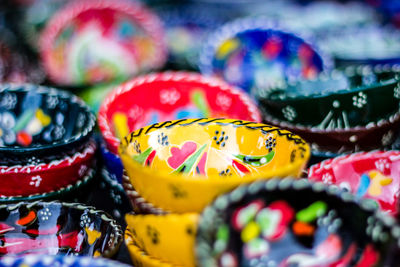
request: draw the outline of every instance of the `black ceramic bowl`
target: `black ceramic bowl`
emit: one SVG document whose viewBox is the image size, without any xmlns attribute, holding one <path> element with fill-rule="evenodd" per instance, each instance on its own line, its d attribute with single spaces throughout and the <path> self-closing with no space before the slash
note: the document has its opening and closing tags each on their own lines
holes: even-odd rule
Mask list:
<svg viewBox="0 0 400 267">
<path fill-rule="evenodd" d="M 396 223 L 395 219 L 376 210 L 376 206 L 371 202 L 364 200 L 357 202 L 354 196 L 334 186 L 326 186 L 321 183 L 311 183 L 305 180 L 285 179 L 281 180 L 273 179 L 266 182 L 259 182 L 246 186 L 240 187 L 228 194 L 221 196 L 211 205 L 203 211 L 199 224 L 196 241 L 196 249 L 198 265 L 203 266 L 361 266 L 398 266 L 400 228 Z"/>
<path fill-rule="evenodd" d="M 19 85 L 13 84 L 4 84 L 0 86 L 0 164 L 5 165 L 14 164 L 17 162 L 21 164 L 32 164 L 32 161 L 47 161 L 52 160 L 61 154 L 67 154 L 72 155 L 78 148 L 87 143 L 93 132 L 95 127 L 95 116 L 90 112 L 90 108 L 81 100 L 77 97 L 67 92 L 52 88 L 28 84 Z"/>
</svg>

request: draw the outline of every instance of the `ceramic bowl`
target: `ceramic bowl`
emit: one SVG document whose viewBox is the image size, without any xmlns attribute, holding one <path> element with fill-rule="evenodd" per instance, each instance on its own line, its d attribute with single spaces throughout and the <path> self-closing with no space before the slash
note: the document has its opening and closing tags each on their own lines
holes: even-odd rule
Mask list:
<svg viewBox="0 0 400 267">
<path fill-rule="evenodd" d="M 306 142 L 298 136 L 292 133 L 269 125 L 246 121 L 229 119 L 202 118 L 204 119 L 184 119 L 157 123 L 137 130 L 126 136 L 121 142 L 119 152 L 121 159 L 133 186 L 142 197 L 157 207 L 174 212 L 195 211 L 200 211 L 218 195 L 244 183 L 252 182 L 258 179 L 266 179 L 275 176 L 299 175 L 304 167 L 310 155 L 310 149 Z"/>
<path fill-rule="evenodd" d="M 56 266 L 71 267 L 89 267 L 87 266 L 96 267 L 126 267 L 130 266 L 119 262 L 101 258 L 84 257 L 66 256 L 60 255 L 56 256 L 44 255 L 27 255 L 19 257 L 7 256 L 0 258 L 0 267 L 52 267 Z"/>
<path fill-rule="evenodd" d="M 0 239 L 2 240 L 0 248 L 0 255 L 48 254 L 53 255 L 60 254 L 88 256 L 99 256 L 110 257 L 116 253 L 122 241 L 122 231 L 120 226 L 108 215 L 102 211 L 77 203 L 41 202 L 27 203 L 21 202 L 14 205 L 4 205 L 0 206 L 1 229 L 2 229 Z"/>
<path fill-rule="evenodd" d="M 160 67 L 166 62 L 166 48 L 163 29 L 160 21 L 157 16 L 138 2 L 123 0 L 108 1 L 104 0 L 93 1 L 89 0 L 75 1 L 67 4 L 53 15 L 42 32 L 39 40 L 40 52 L 44 66 L 50 77 L 56 83 L 66 85 L 84 85 L 109 81 L 120 78 L 126 78 L 151 69 Z M 104 51 L 112 51 L 105 54 Z"/>
<path fill-rule="evenodd" d="M 271 82 L 302 77 L 307 79 L 315 77 L 322 71 L 330 65 L 328 58 L 322 57 L 317 48 L 308 42 L 294 34 L 283 29 L 276 24 L 264 19 L 256 18 L 246 18 L 228 23 L 209 36 L 208 40 L 205 44 L 200 55 L 200 69 L 203 74 L 216 76 L 224 79 L 228 82 L 237 86 L 249 92 L 255 87 L 259 88 Z"/>
<path fill-rule="evenodd" d="M 152 74 L 139 77 L 116 88 L 105 100 L 101 106 L 98 116 L 99 128 L 106 142 L 109 152 L 103 149 L 106 164 L 113 162 L 108 170 L 121 182 L 122 178 L 122 169 L 117 169 L 121 164 L 116 156 L 120 139 L 132 131 L 157 122 L 177 119 L 209 117 L 222 117 L 239 119 L 259 122 L 261 118 L 259 110 L 246 94 L 220 80 L 204 77 L 198 74 L 185 72 L 163 72 L 165 73 Z"/>
<path fill-rule="evenodd" d="M 351 65 L 368 64 L 372 65 L 381 64 L 400 64 L 400 51 L 399 47 L 400 41 L 400 32 L 390 27 L 383 27 L 378 24 L 373 24 L 356 27 L 343 27 L 334 32 L 328 34 L 320 40 L 319 45 L 325 52 L 330 54 L 335 58 L 335 67 L 345 67 Z M 337 38 L 338 34 L 340 34 L 341 38 Z"/>
<path fill-rule="evenodd" d="M 91 189 L 90 187 L 94 181 L 96 173 L 96 169 L 92 167 L 85 170 L 84 176 L 74 182 L 68 184 L 62 187 L 55 188 L 49 191 L 38 193 L 34 193 L 30 194 L 23 191 L 21 195 L 0 195 L 0 204 L 17 203 L 23 201 L 29 202 L 41 200 L 53 200 L 74 201 L 85 202 Z M 33 187 L 40 182 L 44 181 L 36 177 L 32 179 L 32 187 Z M 60 180 L 64 180 L 71 179 L 70 177 L 66 177 L 59 173 L 58 177 Z M 96 164 L 96 160 L 93 163 L 94 167 Z M 14 188 L 15 191 L 19 190 Z M 15 184 L 12 186 L 15 187 Z"/>
<path fill-rule="evenodd" d="M 26 84 L 21 85 L 11 84 L 1 84 L 0 89 L 0 165 L 9 165 L 13 164 L 28 165 L 34 163 L 49 162 L 64 154 L 71 156 L 75 153 L 77 148 L 82 146 L 87 143 L 93 133 L 95 125 L 95 117 L 90 111 L 88 106 L 81 100 L 77 97 L 67 92 L 48 87 Z"/>
<path fill-rule="evenodd" d="M 53 191 L 56 191 L 69 185 L 74 184 L 88 175 L 89 171 L 93 168 L 96 161 L 95 155 L 96 151 L 96 144 L 94 140 L 92 140 L 85 146 L 83 150 L 76 153 L 72 156 L 68 156 L 63 158 L 46 163 L 33 164 L 29 165 L 0 166 L 0 197 L 23 196 L 27 196 L 37 194 L 42 194 Z"/>
<path fill-rule="evenodd" d="M 349 67 L 342 72 L 335 70 L 327 75 L 325 74 L 313 80 L 301 80 L 291 83 L 286 83 L 259 91 L 256 96 L 266 112 L 280 120 L 321 129 L 346 129 L 378 121 L 395 113 L 399 110 L 400 88 L 400 65 L 391 66 L 387 65 L 378 65 L 374 67 L 369 66 Z"/>
<path fill-rule="evenodd" d="M 398 195 L 400 191 L 400 175 L 398 178 L 398 168 L 400 168 L 400 151 L 373 151 L 371 152 L 363 152 L 337 157 L 333 159 L 325 160 L 318 164 L 311 166 L 308 171 L 308 179 L 312 181 L 319 181 L 328 184 L 334 184 L 341 188 L 346 189 L 360 198 L 367 198 L 375 200 L 381 209 L 393 215 L 397 215 L 399 211 L 399 204 Z"/>
<path fill-rule="evenodd" d="M 264 111 L 263 114 L 263 122 L 275 125 L 280 128 L 288 130 L 301 136 L 308 142 L 310 143 L 313 151 L 319 151 L 320 153 L 339 154 L 351 153 L 359 151 L 368 151 L 391 146 L 399 132 L 400 122 L 400 110 L 387 118 L 383 118 L 376 122 L 371 122 L 366 125 L 354 127 L 347 129 L 321 129 L 314 127 L 307 127 L 300 125 L 281 121 Z"/>
<path fill-rule="evenodd" d="M 126 214 L 126 220 L 128 225 L 125 234 L 125 240 L 134 263 L 138 265 L 153 266 L 162 263 L 169 266 L 292 266 L 308 264 L 308 266 L 331 266 L 340 264 L 342 266 L 396 266 L 400 249 L 399 245 L 400 227 L 393 218 L 375 210 L 375 205 L 368 200 L 356 201 L 353 195 L 334 186 L 327 186 L 321 183 L 311 183 L 306 180 L 282 179 L 272 179 L 240 187 L 227 194 L 220 196 L 200 214 L 193 213 L 158 215 L 144 215 Z"/>
</svg>

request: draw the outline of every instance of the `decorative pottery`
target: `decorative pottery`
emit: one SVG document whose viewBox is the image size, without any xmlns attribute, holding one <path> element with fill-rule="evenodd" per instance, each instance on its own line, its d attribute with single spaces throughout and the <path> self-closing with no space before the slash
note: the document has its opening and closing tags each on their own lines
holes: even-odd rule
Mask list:
<svg viewBox="0 0 400 267">
<path fill-rule="evenodd" d="M 393 114 L 399 110 L 400 88 L 400 66 L 379 65 L 374 67 L 369 66 L 349 67 L 342 72 L 334 71 L 328 75 L 324 74 L 317 79 L 311 80 L 301 80 L 291 83 L 285 83 L 280 86 L 259 90 L 256 95 L 263 109 L 269 114 L 280 120 L 321 129 L 347 129 L 361 125 L 366 125 L 371 122 L 376 122 Z"/>
<path fill-rule="evenodd" d="M 0 255 L 48 254 L 53 255 L 59 254 L 97 256 L 111 257 L 118 249 L 122 241 L 122 233 L 121 228 L 110 216 L 103 212 L 87 206 L 77 203 L 42 202 L 26 203 L 22 202 L 14 205 L 4 205 L 0 206 L 1 229 L 2 229 L 0 237 L 1 241 L 0 251 Z"/>
<path fill-rule="evenodd" d="M 126 0 L 115 0 L 111 1 L 103 0 L 95 1 L 83 0 L 70 2 L 53 15 L 40 36 L 40 51 L 44 66 L 50 77 L 56 83 L 66 85 L 83 85 L 109 81 L 126 78 L 151 69 L 161 67 L 166 60 L 166 46 L 164 42 L 164 35 L 160 20 L 149 10 L 138 2 Z"/>
<path fill-rule="evenodd" d="M 283 122 L 271 116 L 267 112 L 263 112 L 263 121 L 276 126 L 280 128 L 288 130 L 301 136 L 308 142 L 311 144 L 312 150 L 318 151 L 321 153 L 338 154 L 351 153 L 364 150 L 368 151 L 385 147 L 389 147 L 394 141 L 399 132 L 400 120 L 400 111 L 386 118 L 383 118 L 376 122 L 367 123 L 367 125 L 359 126 L 347 129 L 319 129 L 315 127 L 307 127 L 286 122 Z"/>
<path fill-rule="evenodd" d="M 83 257 L 67 256 L 60 255 L 56 256 L 44 255 L 24 255 L 26 256 L 19 257 L 7 256 L 0 258 L 0 267 L 52 267 L 56 266 L 71 267 L 127 267 L 130 265 L 123 264 L 119 262 L 106 259 L 102 258 Z"/>
<path fill-rule="evenodd" d="M 39 193 L 28 194 L 24 193 L 23 195 L 14 195 L 10 196 L 0 195 L 0 204 L 17 203 L 23 201 L 29 202 L 41 200 L 54 200 L 73 201 L 77 201 L 86 200 L 89 191 L 89 187 L 95 179 L 96 171 L 93 167 L 86 170 L 86 175 L 74 182 L 66 185 L 66 186 L 54 189 L 50 191 Z M 38 183 L 39 179 L 37 177 L 32 179 L 32 187 Z M 66 178 L 59 173 L 59 179 L 63 180 Z M 66 177 L 67 179 L 71 177 Z M 15 187 L 15 184 L 12 186 Z"/>
<path fill-rule="evenodd" d="M 225 117 L 259 122 L 261 118 L 258 108 L 246 94 L 222 81 L 211 78 L 207 78 L 195 73 L 179 72 L 165 72 L 156 74 L 151 74 L 135 78 L 131 81 L 123 84 L 114 90 L 105 100 L 101 106 L 98 116 L 99 128 L 106 142 L 109 152 L 103 149 L 106 165 L 112 165 L 108 169 L 111 175 L 115 175 L 118 181 L 122 181 L 122 169 L 119 169 L 119 158 L 116 156 L 120 139 L 132 131 L 157 122 L 177 119 L 209 117 Z"/>
<path fill-rule="evenodd" d="M 308 79 L 316 77 L 322 71 L 329 66 L 329 60 L 322 57 L 315 47 L 294 34 L 281 29 L 276 24 L 266 20 L 257 18 L 247 18 L 231 22 L 223 26 L 214 33 L 210 35 L 200 55 L 200 69 L 203 74 L 216 76 L 224 79 L 228 82 L 240 87 L 249 92 L 255 87 L 259 88 L 274 82 L 301 77 Z"/>
<path fill-rule="evenodd" d="M 103 164 L 107 170 L 108 174 L 109 174 L 109 178 L 120 183 L 122 182 L 123 168 L 122 162 L 121 161 L 118 155 L 113 153 L 109 151 L 104 142 L 101 142 L 100 148 Z"/>
<path fill-rule="evenodd" d="M 296 176 L 300 174 L 310 156 L 310 149 L 306 142 L 298 136 L 290 132 L 269 125 L 246 121 L 229 119 L 202 118 L 204 119 L 184 119 L 157 123 L 137 130 L 126 136 L 121 142 L 119 152 L 121 159 L 133 186 L 144 199 L 160 208 L 174 212 L 200 211 L 218 195 L 234 188 L 241 184 L 277 176 L 281 177 L 289 175 Z"/>
<path fill-rule="evenodd" d="M 75 153 L 77 148 L 85 145 L 89 140 L 93 134 L 95 123 L 95 118 L 85 103 L 77 97 L 67 92 L 51 88 L 41 86 L 26 84 L 22 85 L 10 84 L 2 84 L 0 87 L 0 165 L 24 165 L 37 164 L 45 161 L 48 163 L 61 155 L 67 155 L 71 156 Z"/>
<path fill-rule="evenodd" d="M 399 31 L 389 27 L 383 27 L 377 24 L 367 25 L 368 26 L 358 27 L 340 28 L 321 39 L 320 46 L 326 53 L 330 53 L 334 58 L 336 67 L 345 67 L 350 65 L 371 64 L 369 65 L 386 64 L 400 64 L 400 33 Z M 337 38 L 338 34 L 340 34 L 341 38 Z"/>
<path fill-rule="evenodd" d="M 158 215 L 144 215 L 126 214 L 126 220 L 128 225 L 125 235 L 125 240 L 134 263 L 139 266 L 160 266 L 156 264 L 164 263 L 168 266 L 300 266 L 311 266 L 396 266 L 399 253 L 399 228 L 394 218 L 375 211 L 375 206 L 367 200 L 357 202 L 352 195 L 337 188 L 319 183 L 311 183 L 305 180 L 283 179 L 273 179 L 240 187 L 225 195 L 220 196 L 209 206 L 205 208 L 201 215 L 194 213 Z"/>
<path fill-rule="evenodd" d="M 68 156 L 64 158 L 54 160 L 48 163 L 33 163 L 29 165 L 0 166 L 0 198 L 18 196 L 25 197 L 31 195 L 48 193 L 49 192 L 56 191 L 69 185 L 73 184 L 87 176 L 95 164 L 96 143 L 93 139 L 85 146 L 83 150 L 76 153 L 72 156 Z"/>
<path fill-rule="evenodd" d="M 398 176 L 398 168 L 400 168 L 400 151 L 374 151 L 372 152 L 363 152 L 342 156 L 327 160 L 315 165 L 311 166 L 308 172 L 308 179 L 312 181 L 320 181 L 327 184 L 333 184 L 349 191 L 360 198 L 369 198 L 375 200 L 381 209 L 393 215 L 397 215 L 399 211 L 399 206 L 398 195 L 400 191 L 400 176 Z"/>
</svg>

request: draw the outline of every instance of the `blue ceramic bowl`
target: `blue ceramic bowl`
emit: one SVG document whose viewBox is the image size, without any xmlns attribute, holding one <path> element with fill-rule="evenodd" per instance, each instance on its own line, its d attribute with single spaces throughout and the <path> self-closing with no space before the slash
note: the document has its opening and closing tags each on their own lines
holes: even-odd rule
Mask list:
<svg viewBox="0 0 400 267">
<path fill-rule="evenodd" d="M 323 57 L 317 48 L 308 41 L 284 29 L 276 23 L 262 18 L 244 18 L 226 24 L 209 36 L 208 40 L 202 50 L 200 56 L 199 68 L 203 74 L 217 76 L 249 92 L 255 87 L 262 88 L 280 81 L 301 78 L 314 78 L 325 69 L 329 68 L 331 62 L 327 57 Z"/>
</svg>

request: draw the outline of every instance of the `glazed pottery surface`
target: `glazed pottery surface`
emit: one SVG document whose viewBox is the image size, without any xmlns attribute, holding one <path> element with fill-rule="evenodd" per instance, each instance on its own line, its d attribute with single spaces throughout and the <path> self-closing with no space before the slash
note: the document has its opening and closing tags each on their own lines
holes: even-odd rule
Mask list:
<svg viewBox="0 0 400 267">
<path fill-rule="evenodd" d="M 57 256 L 44 255 L 26 255 L 19 257 L 7 256 L 0 258 L 0 267 L 55 267 L 59 266 L 66 267 L 127 267 L 130 265 L 123 264 L 119 262 L 101 258 L 84 257 L 66 256 L 61 255 Z"/>
<path fill-rule="evenodd" d="M 121 227 L 108 215 L 101 211 L 95 210 L 94 208 L 75 203 L 43 202 L 39 202 L 27 203 L 21 202 L 14 205 L 4 205 L 0 206 L 0 238 L 1 242 L 0 247 L 0 257 L 6 255 L 45 254 L 55 255 L 57 254 L 99 256 L 111 257 L 117 251 L 122 240 L 122 234 Z"/>
<path fill-rule="evenodd" d="M 95 167 L 95 161 L 96 143 L 92 140 L 85 146 L 83 150 L 76 153 L 72 156 L 68 156 L 58 160 L 54 160 L 49 163 L 33 163 L 29 165 L 0 166 L 0 198 L 16 196 L 25 197 L 30 195 L 46 193 L 59 190 L 69 185 L 74 184 L 88 175 L 91 169 Z"/>
<path fill-rule="evenodd" d="M 323 161 L 321 163 L 311 166 L 308 172 L 308 179 L 312 181 L 320 181 L 327 184 L 333 184 L 351 192 L 360 198 L 369 198 L 375 200 L 381 209 L 393 215 L 397 215 L 399 210 L 399 201 L 398 196 L 400 189 L 400 178 L 399 174 L 400 162 L 400 151 L 374 151 L 372 152 L 363 152 L 339 157 Z"/>
<path fill-rule="evenodd" d="M 272 126 L 241 120 L 204 118 L 206 119 L 185 119 L 158 123 L 136 130 L 122 140 L 119 153 L 125 168 L 134 187 L 143 198 L 160 208 L 173 211 L 199 211 L 217 195 L 235 187 L 242 183 L 250 182 L 259 179 L 266 179 L 274 176 L 299 175 L 306 163 L 310 155 L 310 149 L 303 139 L 291 133 Z"/>
<path fill-rule="evenodd" d="M 283 179 L 273 179 L 239 187 L 227 194 L 219 197 L 199 215 L 194 213 L 155 215 L 139 215 L 131 213 L 126 215 L 127 227 L 125 234 L 125 240 L 134 263 L 138 265 L 155 266 L 162 263 L 166 266 L 268 266 L 295 266 L 307 263 L 311 266 L 331 266 L 339 264 L 343 266 L 396 266 L 396 258 L 399 252 L 398 235 L 396 231 L 400 230 L 394 219 L 375 210 L 375 205 L 366 199 L 358 203 L 350 193 L 341 191 L 336 187 L 329 187 L 319 183 L 311 183 L 305 180 Z"/>
<path fill-rule="evenodd" d="M 5 165 L 8 165 L 8 158 L 18 157 L 18 163 L 24 165 L 34 163 L 37 159 L 66 153 L 87 142 L 94 130 L 95 122 L 95 118 L 85 103 L 77 97 L 67 92 L 51 88 L 27 84 L 20 85 L 14 84 L 3 84 L 0 88 L 0 127 L 1 131 L 0 138 L 0 162 Z"/>
<path fill-rule="evenodd" d="M 115 0 L 111 1 L 103 0 L 94 2 L 90 0 L 83 0 L 66 4 L 63 8 L 54 14 L 41 34 L 40 41 L 40 50 L 43 62 L 47 72 L 54 81 L 60 84 L 71 85 L 77 85 L 97 83 L 131 76 L 143 71 L 162 66 L 166 59 L 166 46 L 164 42 L 164 33 L 160 21 L 155 14 L 137 2 L 125 0 Z"/>
<path fill-rule="evenodd" d="M 400 72 L 400 66 L 379 65 L 374 67 L 369 66 L 349 67 L 342 72 L 335 70 L 328 75 L 324 74 L 313 80 L 301 80 L 276 86 L 266 89 L 259 90 L 256 95 L 264 110 L 269 114 L 280 120 L 296 124 L 323 129 L 348 129 L 385 119 L 399 110 L 400 88 L 399 76 Z"/>
<path fill-rule="evenodd" d="M 222 117 L 253 121 L 261 121 L 259 110 L 246 94 L 222 81 L 217 79 L 207 78 L 195 73 L 179 72 L 164 72 L 164 73 L 145 75 L 132 80 L 115 89 L 106 99 L 100 108 L 98 121 L 100 129 L 110 151 L 117 154 L 117 148 L 121 139 L 130 132 L 157 122 L 177 119 L 211 117 Z"/>
<path fill-rule="evenodd" d="M 299 78 L 313 78 L 325 68 L 325 65 L 329 65 L 329 59 L 323 59 L 314 46 L 296 35 L 281 29 L 276 24 L 263 19 L 251 18 L 247 18 L 231 22 L 223 26 L 214 33 L 210 35 L 201 53 L 200 60 L 200 69 L 203 74 L 212 75 L 223 78 L 230 83 L 238 86 L 250 92 L 254 86 L 258 88 L 266 86 L 272 81 Z"/>
</svg>

